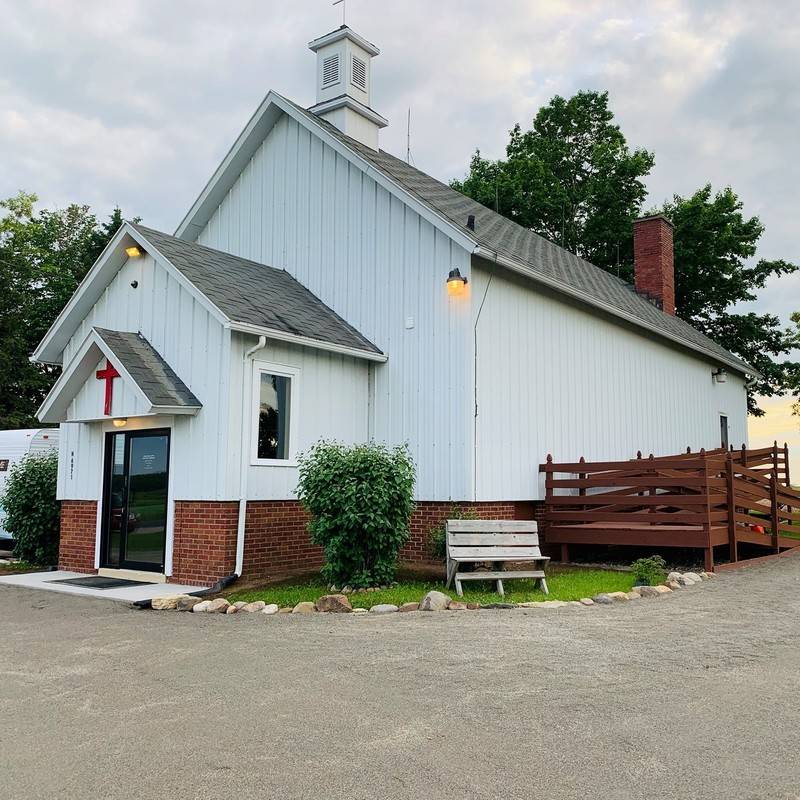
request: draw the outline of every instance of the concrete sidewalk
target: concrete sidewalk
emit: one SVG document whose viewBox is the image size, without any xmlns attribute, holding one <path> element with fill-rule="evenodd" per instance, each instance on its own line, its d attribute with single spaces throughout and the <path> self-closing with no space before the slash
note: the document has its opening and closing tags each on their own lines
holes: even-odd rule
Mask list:
<svg viewBox="0 0 800 800">
<path fill-rule="evenodd" d="M 147 600 L 167 595 L 186 594 L 202 590 L 208 587 L 188 585 L 163 583 L 150 583 L 138 586 L 132 586 L 108 589 L 98 589 L 57 583 L 53 581 L 86 576 L 80 573 L 61 570 L 56 571 L 25 573 L 0 577 L 0 586 L 4 585 L 56 592 L 73 595 L 131 603 L 136 601 Z"/>
<path fill-rule="evenodd" d="M 13 799 L 198 800 L 226 798 L 360 800 L 373 798 L 599 800 L 666 797 L 712 800 L 788 800 L 800 794 L 798 690 L 800 678 L 800 558 L 793 556 L 774 563 L 741 570 L 663 598 L 602 607 L 376 615 L 200 615 L 132 610 L 124 605 L 0 585 L 0 719 L 3 796 Z"/>
</svg>

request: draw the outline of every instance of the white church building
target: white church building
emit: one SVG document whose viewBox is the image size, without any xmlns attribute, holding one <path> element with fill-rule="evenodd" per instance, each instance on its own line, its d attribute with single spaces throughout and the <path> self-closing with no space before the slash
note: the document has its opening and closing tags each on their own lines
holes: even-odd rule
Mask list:
<svg viewBox="0 0 800 800">
<path fill-rule="evenodd" d="M 659 216 L 635 222 L 636 286 L 632 286 L 497 214 L 379 148 L 379 132 L 388 122 L 371 107 L 375 46 L 344 25 L 309 44 L 317 59 L 317 104 L 307 109 L 270 91 L 172 236 L 129 222 L 116 234 L 37 348 L 35 361 L 63 365 L 63 373 L 39 410 L 42 423 L 61 423 L 58 495 L 62 502 L 61 568 L 117 575 L 146 573 L 154 580 L 209 584 L 227 575 L 270 576 L 318 566 L 322 555 L 309 541 L 304 513 L 296 501 L 297 455 L 321 438 L 409 444 L 418 469 L 417 502 L 406 559 L 425 559 L 427 531 L 456 503 L 492 517 L 531 516 L 543 495 L 538 466 L 550 452 L 562 460 L 630 458 L 639 450 L 661 454 L 746 441 L 746 384 L 753 370 L 675 315 L 671 224 Z"/>
</svg>

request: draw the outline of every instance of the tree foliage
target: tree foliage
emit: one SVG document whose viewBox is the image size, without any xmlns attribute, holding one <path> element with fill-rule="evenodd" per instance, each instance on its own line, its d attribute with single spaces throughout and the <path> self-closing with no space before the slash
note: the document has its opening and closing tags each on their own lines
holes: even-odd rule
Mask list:
<svg viewBox="0 0 800 800">
<path fill-rule="evenodd" d="M 654 165 L 654 154 L 642 149 L 631 151 L 609 107 L 607 93 L 580 92 L 568 100 L 557 96 L 538 112 L 528 132 L 516 125 L 511 132 L 505 160 L 489 161 L 476 151 L 465 179 L 450 185 L 476 200 L 631 283 L 633 279 L 632 222 L 640 215 L 647 193 L 643 181 Z M 675 225 L 676 313 L 764 375 L 749 389 L 748 406 L 752 414 L 761 415 L 754 397 L 800 391 L 800 366 L 789 357 L 798 343 L 792 330 L 785 329 L 776 315 L 735 311 L 738 304 L 753 300 L 769 278 L 794 272 L 798 266 L 786 261 L 757 258 L 757 247 L 765 229 L 758 217 L 745 217 L 740 199 L 730 187 L 715 193 L 707 184 L 688 197 L 676 197 L 650 213 L 664 213 Z"/>
<path fill-rule="evenodd" d="M 0 202 L 0 300 L 0 429 L 26 427 L 36 425 L 35 412 L 58 374 L 57 368 L 29 363 L 29 357 L 89 269 L 123 221 L 120 209 L 116 208 L 106 222 L 100 224 L 87 206 L 74 204 L 58 210 L 35 210 L 36 195 L 21 192 L 16 196 Z"/>
<path fill-rule="evenodd" d="M 349 446 L 338 443 L 321 441 L 300 458 L 298 497 L 311 516 L 309 527 L 312 540 L 324 548 L 326 563 L 323 569 L 324 578 L 341 586 L 367 587 L 388 583 L 394 578 L 399 550 L 408 538 L 410 516 L 412 511 L 415 468 L 407 449 L 403 447 L 392 448 L 374 443 Z"/>
<path fill-rule="evenodd" d="M 58 551 L 59 533 L 59 504 L 56 498 L 58 455 L 55 450 L 45 454 L 32 454 L 25 457 L 12 468 L 7 481 L 4 494 L 0 501 L 6 513 L 4 526 L 15 542 L 14 555 L 26 562 L 39 565 L 51 565 L 56 563 Z"/>
<path fill-rule="evenodd" d="M 466 179 L 451 183 L 454 188 L 597 265 L 628 278 L 632 276 L 632 222 L 639 214 L 647 193 L 643 180 L 654 166 L 654 156 L 642 148 L 631 151 L 609 108 L 607 92 L 581 92 L 568 99 L 557 96 L 537 113 L 530 130 L 524 131 L 518 123 L 511 131 L 505 159 L 494 161 L 484 159 L 478 150 L 474 155 Z"/>
</svg>

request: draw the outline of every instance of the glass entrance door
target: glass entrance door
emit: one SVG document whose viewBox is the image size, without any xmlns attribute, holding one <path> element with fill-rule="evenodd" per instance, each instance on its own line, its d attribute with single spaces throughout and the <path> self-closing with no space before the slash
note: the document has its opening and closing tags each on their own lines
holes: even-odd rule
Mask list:
<svg viewBox="0 0 800 800">
<path fill-rule="evenodd" d="M 102 558 L 103 566 L 162 572 L 164 565 L 168 504 L 169 430 L 145 430 L 117 433 L 108 433 L 106 441 L 106 453 Z"/>
</svg>

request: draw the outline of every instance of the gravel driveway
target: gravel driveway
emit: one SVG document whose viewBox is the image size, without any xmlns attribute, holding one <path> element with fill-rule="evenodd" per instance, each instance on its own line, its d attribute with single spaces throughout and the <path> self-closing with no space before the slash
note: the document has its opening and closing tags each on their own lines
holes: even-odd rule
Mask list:
<svg viewBox="0 0 800 800">
<path fill-rule="evenodd" d="M 135 611 L 119 604 L 0 586 L 0 675 L 0 776 L 3 798 L 314 798 L 358 800 L 362 798 L 539 798 L 543 800 L 645 798 L 799 798 L 800 790 L 800 557 L 742 570 L 667 597 L 608 607 L 371 616 L 215 616 Z"/>
</svg>

